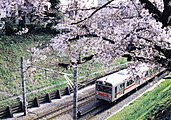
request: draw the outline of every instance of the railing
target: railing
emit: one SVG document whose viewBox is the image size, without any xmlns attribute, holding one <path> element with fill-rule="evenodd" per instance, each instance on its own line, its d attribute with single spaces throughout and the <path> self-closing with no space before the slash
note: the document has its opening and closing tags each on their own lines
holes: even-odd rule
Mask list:
<svg viewBox="0 0 171 120">
<path fill-rule="evenodd" d="M 46 103 L 50 103 L 52 99 L 60 99 L 62 95 L 63 96 L 66 95 L 70 95 L 71 91 L 69 87 L 68 87 L 58 90 L 51 92 L 53 93 L 48 93 L 44 95 L 37 97 L 36 97 L 33 99 L 29 101 L 28 102 L 27 108 L 28 106 L 28 108 L 39 107 L 40 105 L 41 104 Z M 14 113 L 24 112 L 23 111 L 23 105 L 21 101 L 20 104 L 18 104 L 11 106 L 7 106 L 6 108 L 0 109 L 0 118 L 12 118 Z"/>
</svg>

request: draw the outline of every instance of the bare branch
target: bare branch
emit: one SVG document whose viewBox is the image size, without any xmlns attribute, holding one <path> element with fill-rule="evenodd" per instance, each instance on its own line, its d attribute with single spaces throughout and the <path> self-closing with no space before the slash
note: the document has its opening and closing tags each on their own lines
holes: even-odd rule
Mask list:
<svg viewBox="0 0 171 120">
<path fill-rule="evenodd" d="M 83 64 L 91 60 L 92 60 L 95 55 L 91 54 L 93 55 L 87 56 L 85 57 L 81 59 L 81 58 L 78 60 L 77 61 L 78 66 L 79 64 Z M 74 64 L 74 63 L 70 61 L 70 63 L 58 63 L 57 66 L 61 67 L 67 70 L 68 70 L 71 65 Z"/>
<path fill-rule="evenodd" d="M 83 37 L 101 37 L 95 34 L 85 34 L 83 35 L 77 35 L 76 37 L 72 38 L 71 38 L 67 41 L 71 41 L 70 42 L 78 40 Z M 105 37 L 102 37 L 102 39 L 109 42 L 113 44 L 114 44 L 116 43 L 112 40 Z"/>
<path fill-rule="evenodd" d="M 115 0 L 109 0 L 109 1 L 100 7 L 95 10 L 95 11 L 91 13 L 91 15 L 77 22 L 73 23 L 71 23 L 71 25 L 76 24 L 78 24 L 90 18 L 96 13 L 100 10 L 104 8 L 112 2 Z"/>
<path fill-rule="evenodd" d="M 72 9 L 68 11 L 67 12 L 79 10 L 81 11 L 85 11 L 98 9 L 101 7 L 92 7 L 90 8 L 84 8 L 80 9 L 82 8 L 76 9 Z M 119 7 L 111 6 L 104 6 L 107 8 L 112 8 L 119 9 Z"/>
<path fill-rule="evenodd" d="M 141 36 L 138 36 L 137 34 L 137 38 L 146 40 L 147 42 L 151 42 L 152 44 L 153 41 L 147 38 L 145 38 Z"/>
</svg>

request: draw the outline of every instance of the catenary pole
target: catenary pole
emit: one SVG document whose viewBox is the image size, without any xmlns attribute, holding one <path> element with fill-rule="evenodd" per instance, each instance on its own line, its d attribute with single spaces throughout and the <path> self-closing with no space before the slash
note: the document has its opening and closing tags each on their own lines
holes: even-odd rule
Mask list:
<svg viewBox="0 0 171 120">
<path fill-rule="evenodd" d="M 23 109 L 25 117 L 27 114 L 27 108 L 26 95 L 26 88 L 25 84 L 24 71 L 24 59 L 25 58 L 21 57 L 21 72 L 22 86 L 22 95 Z"/>
<path fill-rule="evenodd" d="M 73 65 L 73 72 L 74 86 L 73 102 L 73 120 L 77 120 L 77 97 L 78 83 L 77 85 L 78 79 L 77 81 L 78 77 L 78 65 L 76 61 Z M 73 5 L 74 3 L 74 7 L 76 7 L 76 10 L 74 12 L 75 18 L 77 21 L 77 11 L 78 13 L 77 9 L 78 5 L 77 7 L 77 2 L 78 1 L 74 0 Z"/>
<path fill-rule="evenodd" d="M 73 73 L 74 85 L 74 89 L 73 102 L 73 119 L 76 120 L 77 120 L 77 93 L 78 87 L 77 83 L 78 73 L 78 69 L 77 64 L 74 64 L 73 67 Z"/>
</svg>

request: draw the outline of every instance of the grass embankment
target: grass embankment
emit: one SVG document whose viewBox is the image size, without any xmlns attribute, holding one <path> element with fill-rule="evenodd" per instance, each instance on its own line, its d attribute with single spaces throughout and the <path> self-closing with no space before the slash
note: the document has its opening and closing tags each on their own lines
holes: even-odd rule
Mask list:
<svg viewBox="0 0 171 120">
<path fill-rule="evenodd" d="M 43 35 L 45 34 L 39 35 L 32 35 L 28 34 L 30 35 L 16 36 L 1 36 L 0 39 L 0 100 L 1 100 L 17 95 L 21 93 L 21 87 L 20 68 L 20 57 L 22 56 L 26 58 L 24 59 L 28 59 L 30 56 L 30 52 L 29 54 L 28 50 L 33 47 L 39 43 L 45 42 L 50 40 L 52 36 L 50 35 Z"/>
<path fill-rule="evenodd" d="M 20 64 L 20 57 L 23 56 L 25 57 L 25 60 L 29 60 L 31 55 L 31 53 L 27 51 L 31 49 L 31 48 L 39 46 L 38 48 L 42 50 L 43 45 L 53 37 L 52 35 L 44 34 L 38 35 L 34 35 L 28 34 L 30 35 L 16 36 L 1 36 L 0 39 L 0 94 L 0 108 L 14 103 L 18 103 L 18 100 L 15 99 L 13 100 L 6 99 L 12 97 L 20 95 L 22 91 L 21 88 Z M 71 74 L 67 76 L 71 79 L 72 79 L 72 70 L 70 67 L 68 70 L 58 67 L 56 63 L 61 62 L 66 63 L 65 59 L 68 60 L 67 58 L 59 58 L 58 54 L 54 51 L 49 51 L 51 52 L 46 53 L 47 58 L 43 60 L 39 60 L 33 64 L 33 67 L 35 67 L 35 69 L 32 73 L 32 78 L 30 81 L 28 74 L 28 70 L 25 72 L 26 88 L 27 93 L 30 93 L 30 94 L 27 95 L 27 99 L 31 99 L 36 96 L 40 96 L 42 94 L 53 91 L 59 88 L 64 87 L 67 85 L 66 81 L 63 75 L 59 75 L 59 72 L 63 72 L 69 74 Z M 79 68 L 79 81 L 87 79 L 91 79 L 99 75 L 102 75 L 109 71 L 112 71 L 112 67 L 121 64 L 126 63 L 126 59 L 122 58 L 119 58 L 113 62 L 113 66 L 109 67 L 111 68 L 106 67 L 106 68 L 101 65 L 101 64 L 89 62 L 81 66 L 80 64 Z M 49 77 L 45 79 L 45 73 L 44 68 L 50 69 L 47 72 L 47 77 Z"/>
<path fill-rule="evenodd" d="M 155 114 L 158 110 L 167 108 L 169 103 L 170 101 L 171 103 L 171 79 L 168 79 L 164 81 L 159 85 L 153 89 L 153 90 L 146 93 L 135 101 L 128 106 L 124 108 L 124 109 L 117 113 L 115 115 L 108 119 L 109 120 L 141 120 L 154 119 L 155 115 Z"/>
</svg>

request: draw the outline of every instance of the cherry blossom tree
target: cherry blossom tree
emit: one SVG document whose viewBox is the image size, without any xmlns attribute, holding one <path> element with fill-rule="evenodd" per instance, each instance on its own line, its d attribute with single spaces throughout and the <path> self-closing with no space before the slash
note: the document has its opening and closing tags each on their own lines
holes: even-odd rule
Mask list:
<svg viewBox="0 0 171 120">
<path fill-rule="evenodd" d="M 170 65 L 169 61 L 170 59 L 168 51 L 170 47 L 170 27 L 162 28 L 166 26 L 161 19 L 163 17 L 158 15 L 159 11 L 165 8 L 162 4 L 161 5 L 162 1 L 153 1 L 154 5 L 150 1 L 136 0 L 127 0 L 113 3 L 111 6 L 112 0 L 110 0 L 105 4 L 99 7 L 94 10 L 94 8 L 79 8 L 79 2 L 70 5 L 70 10 L 69 14 L 64 19 L 64 23 L 57 26 L 57 29 L 66 28 L 70 31 L 66 33 L 63 33 L 52 39 L 53 43 L 52 45 L 61 55 L 68 56 L 71 60 L 71 64 L 74 61 L 79 64 L 80 64 L 93 59 L 106 65 L 110 65 L 113 59 L 119 56 L 124 56 L 129 58 L 127 59 L 132 59 L 140 61 L 155 62 L 159 63 L 165 66 Z M 75 16 L 70 13 L 75 12 Z"/>
<path fill-rule="evenodd" d="M 21 31 L 16 34 L 23 34 L 28 32 L 29 30 L 34 29 L 37 27 L 48 28 L 53 27 L 51 26 L 56 25 L 60 18 L 59 5 L 59 0 L 42 0 L 44 1 L 38 0 L 6 0 L 2 1 L 2 0 L 0 2 L 0 20 L 5 21 L 6 23 L 6 33 L 12 34 L 19 30 Z M 13 29 L 13 32 L 12 31 Z"/>
</svg>

